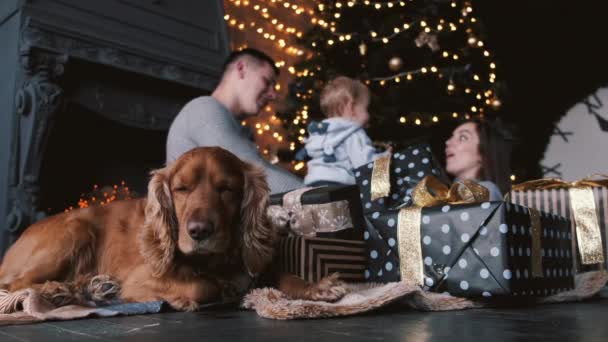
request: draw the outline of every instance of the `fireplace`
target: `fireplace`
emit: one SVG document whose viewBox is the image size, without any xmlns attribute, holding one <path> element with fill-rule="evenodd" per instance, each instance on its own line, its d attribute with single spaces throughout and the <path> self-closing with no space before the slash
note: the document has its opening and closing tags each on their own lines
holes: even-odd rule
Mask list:
<svg viewBox="0 0 608 342">
<path fill-rule="evenodd" d="M 63 211 L 70 207 L 78 207 L 78 199 L 91 197 L 88 193 L 93 191 L 94 187 L 121 185 L 127 186 L 134 195 L 145 193 L 147 176 L 150 170 L 160 167 L 164 164 L 164 147 L 166 132 L 162 130 L 149 130 L 130 127 L 110 120 L 81 106 L 70 104 L 56 114 L 53 128 L 50 133 L 41 164 L 42 168 L 39 177 L 39 195 L 38 208 L 49 215 Z M 97 203 L 101 201 L 98 195 Z"/>
<path fill-rule="evenodd" d="M 0 41 L 9 42 L 8 49 L 0 57 L 0 109 L 3 113 L 0 117 L 0 257 L 26 226 L 50 214 L 56 213 L 77 202 L 83 192 L 90 190 L 94 184 L 109 185 L 125 181 L 131 190 L 144 195 L 149 171 L 164 165 L 166 133 L 172 120 L 188 99 L 211 92 L 219 77 L 222 63 L 228 51 L 227 35 L 223 17 L 222 1 L 152 0 L 46 0 L 28 1 L 6 0 L 0 6 Z"/>
</svg>

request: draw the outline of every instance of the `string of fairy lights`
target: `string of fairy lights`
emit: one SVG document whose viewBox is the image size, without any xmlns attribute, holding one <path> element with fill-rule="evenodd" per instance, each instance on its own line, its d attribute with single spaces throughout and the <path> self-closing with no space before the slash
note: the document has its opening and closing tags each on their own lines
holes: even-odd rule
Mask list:
<svg viewBox="0 0 608 342">
<path fill-rule="evenodd" d="M 370 37 L 369 42 L 380 42 L 387 44 L 399 34 L 408 30 L 418 23 L 425 33 L 439 33 L 449 27 L 449 31 L 457 31 L 460 25 L 466 24 L 467 20 L 471 23 L 476 23 L 477 19 L 471 15 L 473 11 L 472 5 L 469 1 L 465 1 L 461 12 L 462 16 L 459 20 L 458 24 L 451 22 L 447 22 L 444 18 L 439 20 L 434 30 L 426 20 L 415 21 L 403 23 L 401 28 L 395 26 L 390 34 L 382 36 L 373 30 L 369 32 Z M 386 77 L 376 77 L 371 80 L 383 82 L 390 79 L 399 82 L 401 77 L 405 76 L 409 80 L 413 79 L 406 76 L 420 73 L 424 74 L 428 71 L 437 72 L 437 67 L 432 66 L 423 66 L 416 70 L 402 72 Z M 362 1 L 366 5 L 375 8 L 376 10 L 389 9 L 395 7 L 398 3 L 401 7 L 405 6 L 405 1 L 399 1 L 383 3 L 367 1 Z M 331 45 L 335 43 L 350 40 L 359 33 L 337 33 L 334 31 L 336 23 L 331 21 L 330 25 L 332 33 L 338 35 L 338 41 L 328 40 L 326 44 Z M 483 48 L 485 44 L 482 40 L 477 38 L 471 26 L 467 26 L 466 30 L 469 36 L 467 43 L 473 48 Z M 488 67 L 490 71 L 488 75 L 488 81 L 493 84 L 496 80 L 496 76 L 495 72 L 496 64 L 492 61 L 488 59 Z M 444 51 L 441 54 L 443 58 L 451 58 L 456 61 L 460 59 L 459 53 L 454 52 Z M 485 48 L 482 54 L 489 59 L 492 54 Z M 358 3 L 358 1 L 348 1 L 347 6 L 352 7 Z M 343 7 L 339 1 L 334 8 L 338 10 Z M 479 81 L 481 76 L 474 74 L 472 79 Z M 451 2 L 451 7 L 457 7 L 457 3 L 455 1 Z M 319 5 L 320 12 L 325 6 Z M 337 10 L 333 15 L 340 14 Z M 363 44 L 365 39 L 361 39 Z"/>
<path fill-rule="evenodd" d="M 292 45 L 288 45 L 286 38 L 278 38 L 277 33 L 269 32 L 266 30 L 255 21 L 251 21 L 247 22 L 244 20 L 239 21 L 237 18 L 231 18 L 231 14 L 226 14 L 224 18 L 230 26 L 235 27 L 239 30 L 252 29 L 259 34 L 265 39 L 272 41 L 276 41 L 278 45 L 278 49 L 283 49 L 287 54 L 300 56 L 304 54 L 304 50 Z M 271 17 L 268 12 L 268 8 L 257 5 L 252 6 L 253 10 L 257 13 L 266 21 L 274 25 L 277 31 L 289 35 L 293 35 L 297 37 L 302 37 L 302 32 L 294 27 L 286 25 L 286 24 L 276 18 Z M 239 1 L 235 1 L 237 4 Z"/>
<path fill-rule="evenodd" d="M 477 90 L 472 87 L 464 87 L 464 94 L 471 97 L 478 102 L 470 107 L 468 111 L 443 113 L 420 113 L 410 120 L 404 115 L 398 117 L 398 123 L 406 124 L 422 125 L 428 123 L 436 123 L 440 121 L 440 116 L 455 118 L 462 116 L 469 118 L 473 115 L 484 115 L 488 108 L 495 109 L 499 108 L 502 104 L 493 87 L 497 80 L 496 63 L 492 60 L 490 51 L 486 48 L 484 42 L 475 32 L 473 26 L 477 21 L 473 14 L 473 8 L 470 1 L 463 1 L 460 5 L 460 18 L 456 21 L 450 21 L 440 18 L 432 25 L 428 19 L 404 22 L 383 34 L 371 29 L 367 35 L 356 32 L 338 32 L 337 27 L 337 21 L 342 17 L 341 10 L 359 5 L 369 6 L 370 10 L 385 11 L 397 9 L 401 10 L 415 0 L 382 2 L 374 1 L 358 1 L 352 0 L 343 2 L 338 1 L 331 7 L 320 3 L 317 8 L 320 15 L 324 14 L 326 19 L 316 18 L 312 22 L 329 31 L 334 38 L 311 43 L 311 48 L 315 50 L 321 43 L 330 46 L 355 40 L 360 41 L 359 48 L 361 55 L 365 55 L 368 51 L 368 45 L 388 44 L 394 39 L 418 26 L 420 33 L 416 40 L 417 47 L 422 48 L 427 46 L 438 53 L 446 61 L 453 61 L 457 63 L 462 57 L 458 51 L 441 50 L 436 40 L 436 35 L 445 31 L 453 32 L 464 29 L 467 35 L 467 45 L 473 49 L 481 49 L 482 54 L 485 58 L 487 74 L 471 73 L 470 80 L 481 85 L 487 81 L 487 87 Z M 447 95 L 457 94 L 457 84 L 449 77 L 444 76 L 457 67 L 451 66 L 441 68 L 435 65 L 425 65 L 409 70 L 398 70 L 402 62 L 398 56 L 390 60 L 389 65 L 396 64 L 398 72 L 387 75 L 378 75 L 370 77 L 365 81 L 368 85 L 373 84 L 383 87 L 395 83 L 414 81 L 417 77 L 428 77 L 434 75 L 438 81 L 443 78 L 448 80 L 445 87 Z M 303 141 L 305 130 L 301 129 L 308 123 L 305 113 L 309 109 L 303 106 L 296 114 L 292 124 L 303 127 L 294 129 L 299 133 L 298 141 Z M 301 71 L 294 71 L 298 78 L 313 77 L 316 72 L 306 69 Z M 303 100 L 312 99 L 313 89 L 296 94 L 296 97 Z M 455 9 L 459 6 L 458 1 L 451 1 L 450 6 Z M 461 69 L 469 68 L 469 65 L 461 65 Z M 317 66 L 316 71 L 321 71 L 321 67 Z M 418 39 L 422 40 L 419 45 Z"/>
<path fill-rule="evenodd" d="M 111 186 L 100 186 L 96 184 L 92 186 L 92 189 L 87 193 L 82 193 L 76 206 L 70 206 L 64 209 L 64 213 L 72 210 L 80 208 L 85 208 L 96 205 L 105 205 L 118 200 L 124 200 L 139 197 L 140 195 L 136 192 L 132 192 L 123 179 L 119 184 L 115 184 Z"/>
</svg>

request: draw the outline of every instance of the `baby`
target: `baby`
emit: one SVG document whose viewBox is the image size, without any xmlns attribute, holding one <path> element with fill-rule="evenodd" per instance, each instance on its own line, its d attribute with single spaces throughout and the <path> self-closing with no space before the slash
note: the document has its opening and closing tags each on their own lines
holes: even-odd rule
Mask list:
<svg viewBox="0 0 608 342">
<path fill-rule="evenodd" d="M 307 174 L 304 181 L 307 186 L 314 186 L 340 184 L 355 184 L 355 178 L 353 170 L 372 161 L 383 153 L 377 153 L 364 129 L 369 121 L 368 107 L 370 100 L 370 91 L 364 84 L 359 81 L 343 76 L 339 76 L 328 83 L 321 92 L 320 101 L 321 111 L 327 118 L 320 122 L 311 122 L 308 127 L 308 137 L 305 141 L 305 149 L 307 154 L 311 159 L 307 164 Z"/>
</svg>

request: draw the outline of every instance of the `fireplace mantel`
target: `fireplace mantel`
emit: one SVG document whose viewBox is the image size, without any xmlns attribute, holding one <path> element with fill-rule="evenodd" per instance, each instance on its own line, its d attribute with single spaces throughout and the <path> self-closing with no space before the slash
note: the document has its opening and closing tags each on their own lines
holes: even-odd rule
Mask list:
<svg viewBox="0 0 608 342">
<path fill-rule="evenodd" d="M 186 99 L 185 95 L 210 93 L 219 78 L 223 61 L 229 50 L 227 32 L 223 18 L 223 1 L 219 0 L 3 0 L 0 6 L 0 39 L 3 51 L 0 55 L 0 171 L 0 257 L 25 227 L 45 216 L 38 206 L 39 178 L 46 140 L 53 125 L 54 117 L 67 102 L 74 102 L 122 124 L 143 129 L 166 130 Z"/>
</svg>

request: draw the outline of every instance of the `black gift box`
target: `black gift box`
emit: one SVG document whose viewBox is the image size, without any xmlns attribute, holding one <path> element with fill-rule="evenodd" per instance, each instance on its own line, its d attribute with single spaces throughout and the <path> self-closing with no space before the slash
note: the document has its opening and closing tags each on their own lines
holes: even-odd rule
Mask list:
<svg viewBox="0 0 608 342">
<path fill-rule="evenodd" d="M 355 170 L 355 175 L 357 184 L 361 193 L 361 198 L 363 209 L 366 214 L 372 213 L 377 211 L 411 205 L 411 190 L 426 176 L 433 175 L 445 183 L 448 183 L 448 179 L 437 160 L 432 154 L 430 146 L 426 143 L 419 143 L 408 147 L 402 150 L 395 152 L 391 155 L 390 168 L 390 193 L 388 196 L 373 200 L 371 200 L 372 174 L 373 173 L 374 163 L 369 163 L 360 167 Z"/>
<path fill-rule="evenodd" d="M 357 282 L 364 281 L 364 271 L 366 267 L 366 247 L 363 241 L 324 238 L 307 238 L 299 236 L 289 236 L 281 240 L 279 248 L 279 263 L 281 271 L 294 274 L 310 282 L 317 282 L 323 278 L 337 272 L 341 280 L 352 282 Z"/>
<path fill-rule="evenodd" d="M 303 193 L 300 199 L 302 205 L 307 205 L 324 204 L 333 202 L 348 201 L 348 211 L 350 214 L 349 218 L 352 223 L 352 229 L 346 229 L 333 232 L 317 232 L 314 236 L 319 237 L 341 239 L 362 240 L 363 230 L 365 223 L 360 200 L 360 195 L 358 187 L 354 185 L 333 185 L 329 186 L 324 186 L 313 188 Z M 284 197 L 286 193 L 277 194 L 271 195 L 269 204 L 282 206 Z"/>
<path fill-rule="evenodd" d="M 470 297 L 515 295 L 524 296 L 544 296 L 574 288 L 573 273 L 572 237 L 569 220 L 561 216 L 539 212 L 540 229 L 539 233 L 542 276 L 532 275 L 534 247 L 531 215 L 528 208 L 506 202 L 485 202 L 472 204 L 447 205 L 423 208 L 420 221 L 421 259 L 424 275 L 422 280 L 426 289 L 437 292 L 446 292 L 453 295 Z M 368 247 L 368 269 L 365 274 L 367 280 L 386 282 L 401 280 L 400 267 L 402 260 L 398 246 L 398 210 L 370 214 L 364 238 Z"/>
</svg>

